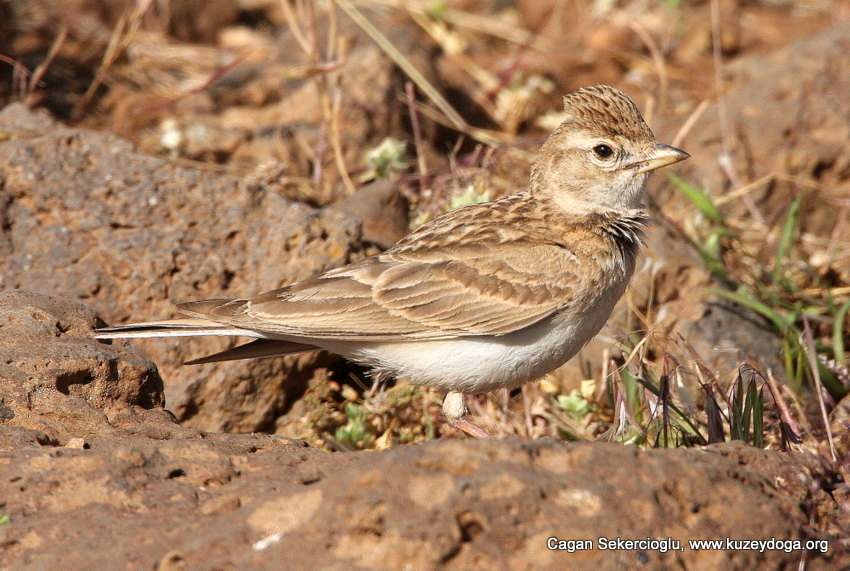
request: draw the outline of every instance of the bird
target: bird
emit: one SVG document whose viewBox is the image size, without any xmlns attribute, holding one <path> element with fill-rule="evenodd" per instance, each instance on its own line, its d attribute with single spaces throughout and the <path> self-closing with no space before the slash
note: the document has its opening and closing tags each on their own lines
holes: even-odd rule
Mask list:
<svg viewBox="0 0 850 571">
<path fill-rule="evenodd" d="M 528 186 L 494 201 L 461 206 L 429 221 L 381 253 L 273 291 L 238 299 L 210 299 L 176 304 L 182 318 L 96 329 L 97 339 L 120 339 L 214 335 L 254 338 L 250 342 L 187 363 L 194 364 L 275 356 L 323 349 L 370 368 L 372 379 L 401 378 L 445 392 L 442 409 L 447 421 L 470 435 L 484 438 L 490 435 L 467 418 L 465 396 L 518 386 L 539 379 L 566 362 L 600 331 L 630 282 L 650 218 L 642 202 L 647 180 L 652 171 L 689 158 L 688 152 L 657 142 L 633 101 L 622 91 L 603 84 L 580 89 L 565 96 L 563 120 L 541 147 L 531 167 Z"/>
</svg>

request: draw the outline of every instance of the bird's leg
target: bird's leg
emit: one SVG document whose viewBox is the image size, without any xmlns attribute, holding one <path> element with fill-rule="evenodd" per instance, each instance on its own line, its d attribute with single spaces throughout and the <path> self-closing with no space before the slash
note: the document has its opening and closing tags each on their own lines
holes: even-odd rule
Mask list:
<svg viewBox="0 0 850 571">
<path fill-rule="evenodd" d="M 479 438 L 491 438 L 491 436 L 485 431 L 464 417 L 468 411 L 465 404 L 465 394 L 458 392 L 448 392 L 444 398 L 442 406 L 443 412 L 451 425 L 461 430 L 471 436 Z"/>
</svg>

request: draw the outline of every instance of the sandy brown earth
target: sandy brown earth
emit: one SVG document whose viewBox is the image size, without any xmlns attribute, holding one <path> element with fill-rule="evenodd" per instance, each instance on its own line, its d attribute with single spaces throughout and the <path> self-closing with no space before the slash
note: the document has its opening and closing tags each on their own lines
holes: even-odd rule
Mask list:
<svg viewBox="0 0 850 571">
<path fill-rule="evenodd" d="M 490 442 L 467 440 L 440 422 L 438 396 L 400 386 L 372 395 L 363 389 L 364 372 L 324 352 L 277 359 L 183 367 L 182 361 L 227 347 L 228 340 L 206 339 L 107 344 L 90 339 L 94 326 L 173 316 L 172 301 L 256 294 L 370 255 L 400 239 L 412 224 L 441 212 L 457 197 L 498 196 L 521 186 L 563 92 L 602 81 L 624 88 L 644 111 L 659 140 L 674 143 L 694 155 L 675 173 L 715 197 L 742 240 L 727 247 L 728 268 L 746 268 L 777 247 L 778 230 L 792 197 L 803 195 L 795 256 L 786 270 L 846 301 L 850 279 L 850 224 L 846 224 L 850 179 L 850 6 L 845 2 L 672 2 L 659 7 L 630 2 L 460 1 L 407 11 L 392 1 L 356 4 L 459 115 L 461 125 L 417 85 L 409 100 L 408 73 L 341 10 L 329 11 L 327 2 L 293 2 L 291 15 L 275 0 L 153 3 L 40 1 L 0 4 L 0 101 L 0 436 L 0 566 L 4 569 L 836 569 L 850 566 L 848 401 L 828 402 L 837 458 L 829 452 L 814 396 L 792 404 L 805 445 L 789 447 L 771 439 L 765 451 L 737 442 L 668 450 L 642 450 L 621 444 L 563 441 L 566 433 L 553 428 L 550 389 L 564 393 L 624 362 L 629 332 L 649 330 L 645 363 L 674 362 L 685 385 L 704 373 L 725 381 L 745 362 L 785 383 L 782 339 L 764 318 L 705 291 L 722 286 L 688 244 L 704 222 L 664 177 L 653 183 L 650 198 L 655 220 L 639 272 L 604 333 L 541 388 L 472 404 L 497 435 L 523 434 Z M 366 154 L 389 136 L 407 142 L 407 162 L 375 181 Z M 351 448 L 338 435 L 353 424 L 345 405 L 360 402 L 375 436 L 355 443 L 376 450 L 327 453 Z M 602 549 L 601 538 L 672 540 L 675 544 Z M 830 344 L 833 325 L 812 311 L 815 339 Z M 725 540 L 791 541 L 751 550 Z M 687 540 L 722 539 L 722 549 L 695 549 Z M 591 540 L 590 550 L 550 549 L 575 547 L 574 540 Z"/>
</svg>

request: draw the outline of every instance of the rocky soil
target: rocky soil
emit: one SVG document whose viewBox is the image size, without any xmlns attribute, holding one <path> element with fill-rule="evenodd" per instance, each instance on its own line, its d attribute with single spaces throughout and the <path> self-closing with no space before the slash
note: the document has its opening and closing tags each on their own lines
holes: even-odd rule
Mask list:
<svg viewBox="0 0 850 571">
<path fill-rule="evenodd" d="M 326 568 L 413 569 L 668 568 L 784 568 L 806 561 L 811 569 L 826 569 L 845 559 L 835 541 L 841 508 L 827 492 L 837 478 L 832 466 L 812 455 L 763 451 L 735 442 L 698 449 L 642 452 L 622 445 L 594 443 L 567 444 L 553 440 L 439 441 L 376 452 L 325 454 L 301 441 L 265 434 L 218 434 L 182 427 L 164 408 L 163 385 L 151 360 L 130 349 L 96 342 L 88 334 L 100 320 L 83 305 L 21 290 L 0 294 L 0 360 L 3 364 L 2 430 L 0 434 L 0 496 L 8 522 L 0 526 L 0 565 L 8 569 L 305 569 Z M 728 538 L 826 541 L 829 551 L 690 550 L 686 540 Z M 618 539 L 668 538 L 682 542 L 682 549 L 602 551 L 597 538 Z M 547 548 L 550 539 L 593 539 L 594 549 L 571 554 Z"/>
<path fill-rule="evenodd" d="M 838 460 L 832 460 L 825 442 L 788 451 L 773 441 L 765 451 L 736 442 L 686 449 L 646 450 L 600 442 L 564 443 L 557 431 L 525 432 L 546 438 L 463 439 L 440 422 L 436 395 L 387 392 L 364 397 L 363 372 L 328 354 L 184 367 L 182 361 L 228 347 L 223 339 L 105 343 L 90 338 L 95 326 L 173 316 L 172 302 L 259 293 L 369 255 L 397 241 L 413 225 L 469 192 L 497 196 L 521 185 L 562 92 L 599 81 L 621 86 L 637 100 L 661 141 L 674 143 L 694 155 L 676 173 L 718 199 L 746 241 L 772 235 L 794 195 L 804 195 L 799 233 L 801 268 L 840 296 L 850 282 L 850 225 L 846 224 L 850 179 L 850 5 L 719 1 L 721 86 L 714 73 L 709 1 L 649 9 L 634 3 L 457 1 L 424 15 L 387 1 L 358 4 L 411 64 L 424 73 L 467 124 L 455 124 L 416 88 L 412 108 L 404 70 L 345 14 L 323 2 L 293 2 L 291 15 L 276 0 L 186 2 L 134 12 L 129 2 L 0 2 L 0 53 L 37 74 L 29 87 L 20 68 L 0 81 L 0 331 L 0 568 L 7 569 L 743 569 L 838 569 L 849 565 L 850 508 L 848 402 L 830 403 Z M 602 376 L 616 341 L 641 328 L 665 340 L 655 358 L 675 361 L 692 382 L 694 360 L 719 379 L 729 378 L 742 362 L 782 375 L 782 342 L 763 318 L 705 292 L 719 285 L 682 234 L 694 221 L 693 207 L 663 178 L 650 191 L 656 224 L 630 291 L 602 335 L 548 382 L 565 387 Z M 381 411 L 374 450 L 328 453 L 315 447 L 345 449 L 331 434 L 347 421 L 339 409 L 354 397 Z M 374 179 L 366 154 L 387 136 L 407 141 L 408 161 L 387 178 Z M 688 539 L 800 541 L 801 548 L 695 550 Z M 598 539 L 676 539 L 682 548 L 602 550 Z M 592 550 L 550 550 L 549 539 L 592 541 Z M 523 402 L 505 404 L 524 427 Z M 816 337 L 827 343 L 827 329 L 812 315 Z"/>
</svg>

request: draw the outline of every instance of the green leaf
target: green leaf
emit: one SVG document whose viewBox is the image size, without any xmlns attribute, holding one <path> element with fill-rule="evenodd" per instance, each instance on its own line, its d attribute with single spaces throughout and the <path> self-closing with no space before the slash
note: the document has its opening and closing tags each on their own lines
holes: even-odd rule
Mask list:
<svg viewBox="0 0 850 571">
<path fill-rule="evenodd" d="M 335 432 L 334 437 L 338 440 L 356 447 L 362 447 L 373 439 L 368 429 L 366 421 L 366 413 L 361 407 L 354 403 L 347 403 L 344 408 L 344 411 L 348 420 L 347 424 L 338 428 Z"/>
<path fill-rule="evenodd" d="M 844 339 L 844 323 L 850 308 L 850 300 L 837 310 L 834 318 L 833 331 L 833 351 L 836 362 L 844 368 L 846 365 Z"/>
<path fill-rule="evenodd" d="M 675 175 L 670 173 L 666 173 L 668 178 L 705 217 L 718 224 L 723 225 L 724 221 L 722 216 L 709 195 L 699 188 L 688 183 Z"/>
<path fill-rule="evenodd" d="M 581 422 L 585 416 L 591 412 L 589 401 L 583 397 L 578 390 L 574 389 L 567 395 L 562 394 L 557 397 L 556 406 L 569 414 L 572 419 L 577 422 Z"/>
<path fill-rule="evenodd" d="M 763 393 L 763 389 L 760 389 L 754 397 L 753 412 L 753 438 L 752 442 L 753 446 L 760 448 L 764 448 L 764 414 Z M 753 383 L 751 388 L 755 390 L 755 383 Z"/>
<path fill-rule="evenodd" d="M 728 299 L 752 310 L 770 320 L 779 331 L 783 333 L 792 326 L 792 322 L 787 318 L 765 304 L 751 297 L 735 292 L 731 292 L 723 290 L 707 289 L 708 292 Z"/>
<path fill-rule="evenodd" d="M 639 394 L 639 382 L 640 378 L 635 376 L 627 369 L 623 370 L 621 377 L 626 398 L 626 402 L 637 419 L 640 415 L 637 409 L 640 403 L 638 398 Z"/>
<path fill-rule="evenodd" d="M 773 285 L 778 284 L 780 280 L 783 266 L 790 253 L 796 231 L 799 212 L 802 199 L 802 195 L 797 195 L 790 204 L 777 247 L 773 273 Z"/>
</svg>

